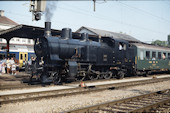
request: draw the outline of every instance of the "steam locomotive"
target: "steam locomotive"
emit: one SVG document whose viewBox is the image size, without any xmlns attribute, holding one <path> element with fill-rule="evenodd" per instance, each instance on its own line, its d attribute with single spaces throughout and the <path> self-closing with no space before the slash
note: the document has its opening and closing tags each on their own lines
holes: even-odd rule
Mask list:
<svg viewBox="0 0 170 113">
<path fill-rule="evenodd" d="M 53 83 L 57 84 L 63 81 L 68 81 L 83 80 L 87 78 L 91 80 L 100 79 L 109 79 L 113 77 L 122 78 L 128 74 L 130 75 L 143 74 L 147 74 L 153 70 L 161 69 L 156 67 L 152 67 L 146 68 L 139 65 L 138 62 L 142 63 L 141 60 L 145 60 L 138 57 L 139 51 L 137 50 L 143 50 L 137 44 L 129 43 L 128 41 L 117 39 L 112 38 L 114 37 L 103 37 L 97 41 L 90 41 L 87 33 L 82 33 L 80 39 L 72 39 L 72 31 L 68 28 L 62 29 L 62 33 L 60 37 L 55 37 L 51 36 L 51 22 L 45 22 L 45 33 L 44 37 L 38 38 L 35 40 L 34 50 L 37 57 L 35 66 L 36 71 L 35 72 L 37 76 L 39 76 L 42 83 L 55 82 Z M 164 67 L 164 69 L 170 70 L 170 62 L 167 58 L 168 62 L 167 67 Z M 170 48 L 163 48 L 167 51 L 167 56 L 170 52 Z M 155 63 L 156 65 L 156 60 Z"/>
</svg>

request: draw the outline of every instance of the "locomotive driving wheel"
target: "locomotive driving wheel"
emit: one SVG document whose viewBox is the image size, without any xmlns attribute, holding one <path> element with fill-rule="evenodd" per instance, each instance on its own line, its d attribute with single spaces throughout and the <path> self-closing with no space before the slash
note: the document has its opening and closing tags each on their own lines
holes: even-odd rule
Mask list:
<svg viewBox="0 0 170 113">
<path fill-rule="evenodd" d="M 86 74 L 84 73 L 82 73 L 81 76 L 77 76 L 75 80 L 78 81 L 82 81 L 86 78 Z"/>
<path fill-rule="evenodd" d="M 120 79 L 124 78 L 125 74 L 123 71 L 118 71 L 117 76 L 118 79 Z"/>
<path fill-rule="evenodd" d="M 99 74 L 98 77 L 99 75 L 99 79 L 103 79 L 104 78 L 104 74 Z"/>
<path fill-rule="evenodd" d="M 111 72 L 107 72 L 109 73 L 104 74 L 104 79 L 110 79 L 112 77 L 112 73 Z"/>
<path fill-rule="evenodd" d="M 100 77 L 96 74 L 89 74 L 88 77 L 90 80 L 96 80 Z"/>
<path fill-rule="evenodd" d="M 53 75 L 53 82 L 55 85 L 60 84 L 61 80 L 61 78 L 58 72 L 54 72 Z"/>
</svg>

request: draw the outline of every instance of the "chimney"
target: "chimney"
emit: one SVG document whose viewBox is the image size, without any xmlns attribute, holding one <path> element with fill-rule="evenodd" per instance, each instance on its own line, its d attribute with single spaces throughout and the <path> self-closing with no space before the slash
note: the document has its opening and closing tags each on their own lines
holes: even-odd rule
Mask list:
<svg viewBox="0 0 170 113">
<path fill-rule="evenodd" d="M 0 16 L 4 16 L 4 10 L 0 10 Z"/>
<path fill-rule="evenodd" d="M 51 35 L 51 22 L 45 22 L 45 27 L 44 36 L 46 37 L 50 37 Z"/>
</svg>

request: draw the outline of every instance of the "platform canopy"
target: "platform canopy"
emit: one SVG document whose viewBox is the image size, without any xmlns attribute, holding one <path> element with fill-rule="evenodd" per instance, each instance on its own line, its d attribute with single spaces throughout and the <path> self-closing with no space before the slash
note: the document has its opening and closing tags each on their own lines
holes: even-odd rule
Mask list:
<svg viewBox="0 0 170 113">
<path fill-rule="evenodd" d="M 44 36 L 44 28 L 40 27 L 25 25 L 21 25 L 23 24 L 19 25 L 18 25 L 9 29 L 4 30 L 0 31 L 0 38 L 5 38 L 3 39 L 9 40 L 14 37 L 21 38 L 36 39 L 36 38 Z M 53 36 L 60 35 L 61 33 L 61 31 L 60 30 L 56 30 L 52 29 L 51 32 Z"/>
<path fill-rule="evenodd" d="M 0 31 L 0 38 L 5 38 L 3 39 L 9 40 L 15 37 L 20 38 L 34 39 L 39 38 L 44 36 L 44 28 L 42 27 L 33 26 L 25 25 L 19 24 L 21 25 L 18 25 L 9 29 L 4 30 Z M 51 29 L 51 32 L 52 36 L 57 36 L 61 35 L 61 30 Z M 81 34 L 79 33 L 77 33 L 73 32 L 73 38 L 77 39 L 80 38 Z M 90 38 L 98 38 L 97 36 L 89 35 Z"/>
</svg>

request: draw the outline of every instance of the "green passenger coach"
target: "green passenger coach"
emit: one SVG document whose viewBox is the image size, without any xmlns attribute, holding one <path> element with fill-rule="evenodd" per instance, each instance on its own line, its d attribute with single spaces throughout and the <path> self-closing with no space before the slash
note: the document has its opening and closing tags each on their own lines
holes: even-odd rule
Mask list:
<svg viewBox="0 0 170 113">
<path fill-rule="evenodd" d="M 170 71 L 170 48 L 166 47 L 155 46 L 153 45 L 139 43 L 135 43 L 133 44 L 135 56 L 135 67 L 137 74 L 148 74 L 152 72 L 165 71 Z"/>
</svg>

